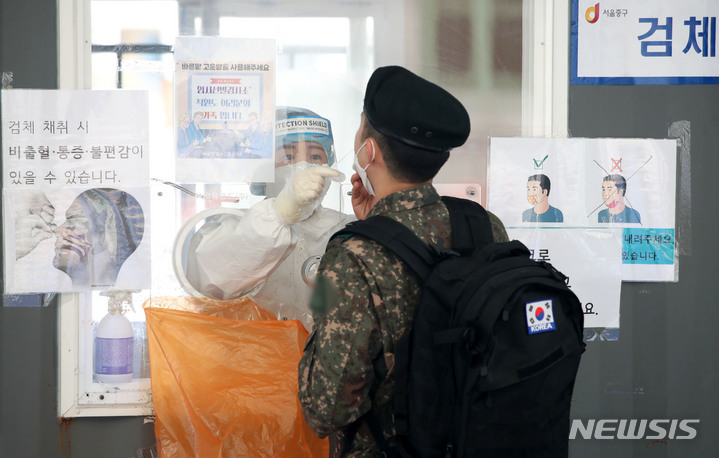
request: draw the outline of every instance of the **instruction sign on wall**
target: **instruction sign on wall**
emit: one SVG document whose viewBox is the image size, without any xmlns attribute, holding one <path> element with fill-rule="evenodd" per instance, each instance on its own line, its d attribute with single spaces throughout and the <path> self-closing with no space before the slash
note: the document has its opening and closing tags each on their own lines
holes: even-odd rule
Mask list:
<svg viewBox="0 0 719 458">
<path fill-rule="evenodd" d="M 676 140 L 656 139 L 611 139 L 491 138 L 490 142 L 487 208 L 502 220 L 511 236 L 527 244 L 535 259 L 548 261 L 569 277 L 585 308 L 585 328 L 619 328 L 619 298 L 622 281 L 678 281 L 677 247 L 675 241 Z"/>
<path fill-rule="evenodd" d="M 143 91 L 72 91 L 11 89 L 2 91 L 3 226 L 5 293 L 72 292 L 99 290 L 148 288 L 150 275 L 149 190 L 149 138 L 147 93 Z"/>
<path fill-rule="evenodd" d="M 676 139 L 605 139 L 491 138 L 490 146 L 487 207 L 500 217 L 507 227 L 528 227 L 547 230 L 582 230 L 590 228 L 616 231 L 621 234 L 623 281 L 678 281 L 678 268 L 675 241 Z"/>
</svg>

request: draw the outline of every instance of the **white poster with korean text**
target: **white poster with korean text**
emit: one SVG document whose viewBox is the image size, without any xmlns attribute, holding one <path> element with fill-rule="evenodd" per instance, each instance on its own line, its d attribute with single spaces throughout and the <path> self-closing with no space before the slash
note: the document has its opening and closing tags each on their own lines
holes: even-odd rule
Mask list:
<svg viewBox="0 0 719 458">
<path fill-rule="evenodd" d="M 719 2 L 712 0 L 661 0 L 649 2 L 638 0 L 572 0 L 571 59 L 571 84 L 719 84 L 719 61 L 717 57 L 717 17 L 719 13 Z"/>
<path fill-rule="evenodd" d="M 175 49 L 176 179 L 183 183 L 256 182 L 274 181 L 274 134 L 276 51 L 275 40 L 208 37 L 177 37 Z"/>
<path fill-rule="evenodd" d="M 549 230 L 560 228 L 574 230 L 601 229 L 617 231 L 622 241 L 621 257 L 624 281 L 678 281 L 677 248 L 675 242 L 676 139 L 611 139 L 491 138 L 490 145 L 487 206 L 510 228 L 519 227 Z"/>
<path fill-rule="evenodd" d="M 2 90 L 3 224 L 5 290 L 7 294 L 149 288 L 150 269 L 149 192 L 149 141 L 147 92 L 141 91 L 92 91 L 26 90 Z"/>
<path fill-rule="evenodd" d="M 594 329 L 618 329 L 620 320 L 620 296 L 622 276 L 621 252 L 622 246 L 621 236 L 616 231 L 601 229 L 576 230 L 559 228 L 544 230 L 538 230 L 527 227 L 507 228 L 510 239 L 522 241 L 530 250 L 533 259 L 548 262 L 568 277 L 568 284 L 580 299 L 584 312 L 584 327 Z"/>
</svg>

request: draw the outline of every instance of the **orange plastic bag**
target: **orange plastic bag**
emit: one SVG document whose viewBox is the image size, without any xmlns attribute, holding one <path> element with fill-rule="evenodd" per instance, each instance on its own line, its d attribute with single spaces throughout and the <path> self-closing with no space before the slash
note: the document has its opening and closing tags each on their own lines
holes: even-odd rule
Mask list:
<svg viewBox="0 0 719 458">
<path fill-rule="evenodd" d="M 155 417 L 155 432 L 159 455 L 164 457 L 326 457 L 329 453 L 329 441 L 319 439 L 307 426 L 302 416 L 298 398 L 297 368 L 308 333 L 298 320 L 280 321 L 248 299 L 221 302 L 209 299 L 184 297 L 158 297 L 149 299 L 143 306 L 146 314 L 151 375 L 151 386 Z"/>
</svg>

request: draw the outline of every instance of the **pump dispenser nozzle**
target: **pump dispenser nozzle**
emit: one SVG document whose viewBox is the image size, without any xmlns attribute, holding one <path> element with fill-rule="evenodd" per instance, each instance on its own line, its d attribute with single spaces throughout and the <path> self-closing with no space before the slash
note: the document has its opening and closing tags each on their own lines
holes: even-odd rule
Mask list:
<svg viewBox="0 0 719 458">
<path fill-rule="evenodd" d="M 134 313 L 135 311 L 132 299 L 132 294 L 141 291 L 139 290 L 113 290 L 111 291 L 105 291 L 100 293 L 100 295 L 108 297 L 108 311 L 114 310 L 118 312 L 125 313 L 127 309 L 122 305 L 127 303 L 129 307 Z"/>
</svg>

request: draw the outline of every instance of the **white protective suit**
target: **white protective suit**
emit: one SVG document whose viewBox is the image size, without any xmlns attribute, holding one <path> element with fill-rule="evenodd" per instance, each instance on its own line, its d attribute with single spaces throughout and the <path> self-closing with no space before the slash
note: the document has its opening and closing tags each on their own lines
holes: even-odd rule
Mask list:
<svg viewBox="0 0 719 458">
<path fill-rule="evenodd" d="M 327 167 L 309 167 L 302 163 L 293 173 L 277 197 L 270 197 L 247 209 L 232 209 L 210 218 L 194 235 L 189 243 L 186 276 L 190 284 L 202 295 L 224 300 L 245 296 L 250 297 L 261 306 L 283 318 L 301 320 L 307 328 L 311 329 L 312 319 L 307 306 L 315 273 L 330 236 L 356 218 L 321 206 L 320 202 L 329 185 L 329 178 L 323 178 L 325 188 L 319 190 L 319 197 L 304 200 L 300 196 L 308 185 L 298 176 L 310 169 L 314 172 L 319 168 L 327 170 Z M 331 164 L 335 158 L 331 142 L 327 157 Z M 318 116 L 307 110 L 301 110 L 300 115 Z M 282 113 L 278 108 L 278 124 Z"/>
</svg>

